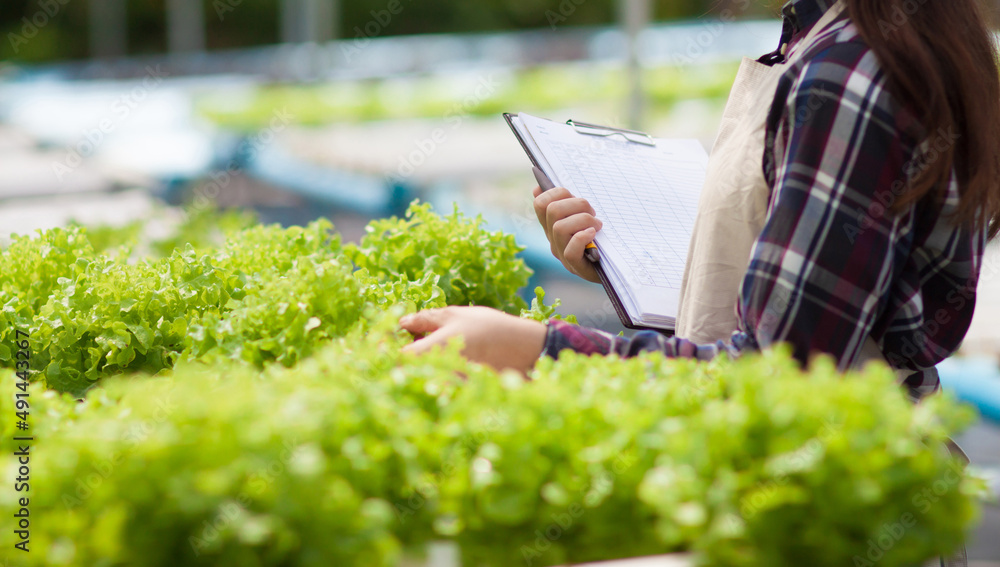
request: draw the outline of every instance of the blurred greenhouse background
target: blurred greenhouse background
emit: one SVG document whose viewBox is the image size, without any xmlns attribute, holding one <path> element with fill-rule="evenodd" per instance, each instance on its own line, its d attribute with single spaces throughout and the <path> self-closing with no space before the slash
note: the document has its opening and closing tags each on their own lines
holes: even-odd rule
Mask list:
<svg viewBox="0 0 1000 567">
<path fill-rule="evenodd" d="M 559 119 L 575 117 L 612 124 L 630 124 L 661 135 L 696 138 L 709 146 L 741 55 L 772 51 L 780 28 L 776 7 L 744 0 L 701 2 L 563 0 L 559 2 L 451 2 L 295 0 L 169 0 L 164 3 L 130 3 L 119 0 L 36 0 L 9 5 L 0 18 L 5 58 L 0 76 L 0 115 L 3 145 L 0 218 L 9 233 L 62 224 L 71 216 L 83 222 L 124 222 L 150 213 L 155 202 L 196 209 L 207 204 L 255 208 L 266 222 L 297 223 L 322 215 L 331 217 L 349 238 L 370 218 L 398 212 L 416 197 L 446 211 L 455 202 L 468 212 L 485 214 L 490 224 L 517 234 L 540 281 L 563 288 L 568 308 L 593 305 L 595 290 L 572 281 L 550 254 L 530 207 L 531 177 L 525 157 L 498 115 L 504 111 L 527 111 Z M 585 322 L 616 329 L 614 313 L 608 308 L 582 314 Z"/>
<path fill-rule="evenodd" d="M 574 119 L 640 128 L 660 137 L 696 138 L 710 148 L 740 58 L 773 51 L 780 32 L 780 2 L 767 0 L 20 0 L 2 0 L 0 20 L 0 246 L 9 234 L 77 222 L 120 226 L 144 218 L 154 228 L 215 207 L 253 209 L 263 221 L 294 225 L 326 215 L 348 239 L 357 239 L 369 218 L 399 213 L 416 197 L 448 212 L 455 202 L 464 212 L 483 215 L 492 227 L 515 233 L 539 282 L 583 323 L 616 331 L 622 329 L 601 288 L 574 280 L 552 257 L 531 208 L 532 178 L 527 160 L 499 113 L 525 111 L 559 120 Z M 962 359 L 942 369 L 947 383 L 979 405 L 984 415 L 1000 420 L 1000 400 L 982 396 L 983 387 L 1000 393 L 1000 326 L 1000 253 L 992 247 L 981 284 L 977 316 Z M 973 459 L 1000 488 L 1000 428 L 986 418 L 964 440 Z M 1000 517 L 1000 509 L 991 507 L 969 556 L 976 561 L 1000 560 Z M 1000 3 L 989 3 L 991 18 Z"/>
</svg>

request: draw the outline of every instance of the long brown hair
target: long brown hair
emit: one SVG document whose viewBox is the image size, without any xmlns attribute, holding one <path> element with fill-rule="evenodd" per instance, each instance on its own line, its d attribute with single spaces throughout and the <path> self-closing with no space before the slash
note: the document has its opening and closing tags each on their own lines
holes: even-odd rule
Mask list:
<svg viewBox="0 0 1000 567">
<path fill-rule="evenodd" d="M 900 210 L 934 191 L 943 191 L 954 165 L 961 195 L 955 221 L 979 227 L 988 226 L 991 240 L 1000 232 L 1000 74 L 996 45 L 976 0 L 845 0 L 851 19 L 887 74 L 889 91 L 921 120 L 930 142 L 943 131 L 952 133 L 936 159 L 925 161 L 908 188 L 894 204 L 894 209 Z"/>
</svg>

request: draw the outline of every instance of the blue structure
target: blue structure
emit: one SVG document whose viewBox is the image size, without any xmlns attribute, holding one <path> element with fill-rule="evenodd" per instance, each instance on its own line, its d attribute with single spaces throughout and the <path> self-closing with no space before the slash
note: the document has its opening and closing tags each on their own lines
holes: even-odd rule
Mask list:
<svg viewBox="0 0 1000 567">
<path fill-rule="evenodd" d="M 958 398 L 976 406 L 984 417 L 1000 423 L 1000 369 L 996 358 L 978 357 L 969 358 L 954 358 L 946 360 L 937 366 L 943 389 L 955 393 Z"/>
<path fill-rule="evenodd" d="M 334 169 L 308 162 L 292 154 L 276 144 L 259 149 L 246 166 L 246 173 L 250 176 L 276 185 L 312 200 L 374 217 L 380 217 L 401 214 L 414 196 L 412 186 L 398 180 Z"/>
</svg>

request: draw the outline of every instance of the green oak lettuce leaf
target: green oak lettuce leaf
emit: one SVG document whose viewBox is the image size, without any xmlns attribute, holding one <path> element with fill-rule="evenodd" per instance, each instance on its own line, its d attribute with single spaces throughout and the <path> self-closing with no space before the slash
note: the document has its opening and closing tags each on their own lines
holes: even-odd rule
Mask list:
<svg viewBox="0 0 1000 567">
<path fill-rule="evenodd" d="M 348 244 L 344 250 L 360 269 L 366 269 L 369 276 L 383 281 L 405 276 L 408 281 L 417 281 L 427 273 L 438 275 L 437 285 L 443 290 L 447 305 L 479 305 L 497 308 L 516 315 L 527 306 L 516 292 L 526 285 L 531 272 L 518 254 L 523 248 L 517 245 L 512 235 L 485 230 L 481 216 L 471 219 L 459 212 L 457 206 L 451 214 L 443 217 L 434 213 L 429 205 L 413 202 L 403 218 L 394 217 L 372 221 L 358 245 Z"/>
</svg>

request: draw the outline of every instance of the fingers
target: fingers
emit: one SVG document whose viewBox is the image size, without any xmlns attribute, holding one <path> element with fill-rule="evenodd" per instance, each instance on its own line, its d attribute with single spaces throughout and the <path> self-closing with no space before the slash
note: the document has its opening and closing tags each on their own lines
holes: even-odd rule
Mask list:
<svg viewBox="0 0 1000 567">
<path fill-rule="evenodd" d="M 434 332 L 442 326 L 447 318 L 448 312 L 446 308 L 441 309 L 429 309 L 402 317 L 399 321 L 400 327 L 409 332 L 415 335 L 421 335 Z"/>
<path fill-rule="evenodd" d="M 555 224 L 574 215 L 585 214 L 593 218 L 596 213 L 591 205 L 585 199 L 579 198 L 567 198 L 550 203 L 546 210 L 546 225 L 548 226 L 550 241 L 555 234 L 554 229 Z"/>
<path fill-rule="evenodd" d="M 552 225 L 553 243 L 558 247 L 565 249 L 565 245 L 577 233 L 592 227 L 595 231 L 600 230 L 603 226 L 603 222 L 588 213 L 578 213 L 557 221 Z"/>
<path fill-rule="evenodd" d="M 406 345 L 401 350 L 404 352 L 415 354 L 422 354 L 430 350 L 436 346 L 444 347 L 450 335 L 443 331 L 436 331 L 427 336 Z"/>
<path fill-rule="evenodd" d="M 533 191 L 535 198 L 533 204 L 538 220 L 545 230 L 546 236 L 550 243 L 553 255 L 562 262 L 567 269 L 589 281 L 598 282 L 599 278 L 595 269 L 583 256 L 583 251 L 588 243 L 592 241 L 597 231 L 603 227 L 603 222 L 596 218 L 596 211 L 586 199 L 575 197 L 565 188 L 557 187 L 544 192 L 537 188 Z"/>
<path fill-rule="evenodd" d="M 546 221 L 546 210 L 551 202 L 574 197 L 566 188 L 561 187 L 557 187 L 547 191 L 539 192 L 535 197 L 533 204 L 536 216 L 546 232 L 547 237 L 549 233 L 550 226 Z"/>
<path fill-rule="evenodd" d="M 453 326 L 447 327 L 449 321 L 455 313 L 451 307 L 444 307 L 424 310 L 401 318 L 399 322 L 401 327 L 417 337 L 415 341 L 403 347 L 401 351 L 416 354 L 421 354 L 430 350 L 436 346 L 444 347 L 450 338 L 455 334 Z"/>
<path fill-rule="evenodd" d="M 596 217 L 596 211 L 586 199 L 571 196 L 566 198 L 555 200 L 549 203 L 546 209 L 546 218 L 550 223 L 574 214 L 586 213 Z"/>
<path fill-rule="evenodd" d="M 543 191 L 540 186 L 536 186 L 532 191 L 533 197 L 537 198 Z"/>
<path fill-rule="evenodd" d="M 548 236 L 553 253 L 557 259 L 563 262 L 574 259 L 565 257 L 566 247 L 570 240 L 577 232 L 591 227 L 598 231 L 603 227 L 603 223 L 594 217 L 592 213 L 583 211 L 593 211 L 590 206 L 584 199 L 569 199 L 554 203 L 549 206 L 550 218 L 553 222 L 550 226 Z"/>
<path fill-rule="evenodd" d="M 592 281 L 591 274 L 594 270 L 593 266 L 584 257 L 584 252 L 587 245 L 594 240 L 597 231 L 594 227 L 590 227 L 575 233 L 570 239 L 565 248 L 563 262 L 566 267 L 578 275 Z"/>
<path fill-rule="evenodd" d="M 573 197 L 569 190 L 563 187 L 556 187 L 546 191 L 540 191 L 535 196 L 535 203 L 536 210 L 544 211 L 548 204 L 554 201 Z"/>
<path fill-rule="evenodd" d="M 574 262 L 583 257 L 567 256 L 567 247 L 574 235 L 588 229 L 600 230 L 604 223 L 587 213 L 578 213 L 558 221 L 552 226 L 550 238 L 551 249 L 556 258 L 564 262 Z"/>
</svg>

